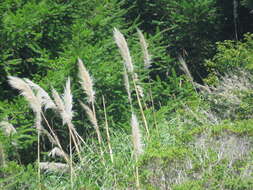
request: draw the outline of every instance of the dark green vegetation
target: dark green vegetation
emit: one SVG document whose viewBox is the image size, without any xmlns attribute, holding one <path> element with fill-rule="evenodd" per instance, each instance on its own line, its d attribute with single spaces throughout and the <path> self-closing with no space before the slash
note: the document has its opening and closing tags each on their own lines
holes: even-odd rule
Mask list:
<svg viewBox="0 0 253 190">
<path fill-rule="evenodd" d="M 78 190 L 89 189 L 151 189 L 200 190 L 208 189 L 249 190 L 253 189 L 253 87 L 252 79 L 253 63 L 253 0 L 247 0 L 148 0 L 90 0 L 2 0 L 0 4 L 0 153 L 0 189 L 8 190 L 29 189 L 74 189 Z M 52 167 L 42 170 L 38 181 L 37 131 L 34 112 L 25 98 L 8 83 L 8 76 L 27 78 L 39 85 L 52 97 L 52 88 L 62 95 L 66 89 L 65 84 L 69 76 L 71 83 L 71 92 L 73 96 L 73 117 L 71 122 L 85 142 L 81 144 L 80 156 L 72 141 L 73 156 L 71 173 L 69 169 L 57 171 Z M 52 149 L 59 146 L 52 143 L 46 134 L 40 134 L 40 162 L 70 163 L 69 122 L 62 122 L 62 115 L 53 109 L 44 109 L 41 124 L 52 136 L 49 125 L 58 137 L 63 151 L 67 154 L 67 159 L 61 156 L 52 157 Z M 131 105 L 124 84 L 124 72 L 123 61 L 113 37 L 114 28 L 119 29 L 127 39 L 134 67 L 134 72 L 128 72 L 130 83 Z M 93 79 L 95 95 L 94 110 L 79 82 L 78 57 L 82 60 Z M 151 66 L 146 69 L 142 48 L 140 44 L 137 28 L 142 31 L 148 44 L 148 51 L 151 56 Z M 136 141 L 131 138 L 138 138 L 138 134 L 130 121 L 133 112 L 138 116 L 141 138 L 143 152 L 136 154 Z M 102 142 L 98 141 L 94 123 L 94 112 L 102 137 Z M 88 105 L 93 114 L 87 116 L 79 101 Z M 188 65 L 184 65 L 177 60 L 180 54 Z M 147 122 L 148 134 L 143 118 L 142 109 Z M 107 134 L 106 121 L 108 121 L 110 142 Z M 106 119 L 105 115 L 102 96 L 105 100 Z M 140 97 L 140 87 L 145 95 Z M 143 108 L 141 109 L 138 100 L 138 95 Z"/>
</svg>

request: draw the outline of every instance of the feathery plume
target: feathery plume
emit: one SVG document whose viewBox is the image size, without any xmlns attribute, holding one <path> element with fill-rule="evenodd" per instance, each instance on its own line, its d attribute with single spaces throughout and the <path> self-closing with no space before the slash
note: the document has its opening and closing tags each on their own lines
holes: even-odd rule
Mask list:
<svg viewBox="0 0 253 190">
<path fill-rule="evenodd" d="M 88 116 L 90 121 L 93 125 L 95 128 L 95 130 L 98 126 L 98 124 L 96 118 L 95 116 L 94 118 L 94 114 L 92 110 L 86 105 L 80 101 L 80 103 L 83 108 L 86 112 L 86 113 Z"/>
<path fill-rule="evenodd" d="M 69 77 L 66 83 L 66 85 L 63 96 L 64 105 L 66 114 L 68 116 L 68 120 L 72 120 L 73 116 L 72 106 L 73 102 L 72 97 L 70 83 L 70 79 Z"/>
<path fill-rule="evenodd" d="M 81 59 L 79 57 L 78 59 L 78 63 L 79 73 L 78 75 L 80 79 L 80 82 L 81 86 L 87 95 L 88 97 L 88 102 L 94 102 L 95 100 L 95 91 L 93 89 L 93 82 L 92 78 L 89 73 L 87 69 L 85 67 Z"/>
<path fill-rule="evenodd" d="M 127 91 L 129 103 L 132 104 L 132 102 L 130 88 L 129 80 L 125 65 L 124 66 L 124 74 L 123 75 L 124 79 L 124 83 L 126 91 Z"/>
<path fill-rule="evenodd" d="M 193 85 L 194 86 L 195 86 L 193 80 L 193 78 L 188 68 L 186 63 L 185 62 L 185 61 L 181 55 L 179 55 L 178 59 L 182 67 L 181 68 L 185 73 L 188 77 Z"/>
<path fill-rule="evenodd" d="M 143 146 L 141 138 L 141 133 L 139 127 L 138 121 L 136 116 L 133 112 L 132 114 L 131 123 L 132 131 L 132 135 L 133 141 L 134 151 L 137 157 L 143 153 Z"/>
<path fill-rule="evenodd" d="M 38 98 L 42 101 L 41 103 L 43 107 L 44 105 L 45 110 L 49 109 L 50 108 L 55 108 L 55 104 L 54 103 L 46 91 L 41 87 L 35 83 L 28 79 L 24 79 L 24 80 L 30 87 L 36 91 L 37 91 L 37 97 L 40 97 Z"/>
<path fill-rule="evenodd" d="M 60 96 L 56 90 L 54 89 L 52 89 L 52 94 L 54 101 L 56 105 L 56 107 L 62 118 L 63 122 L 63 124 L 66 124 L 67 123 L 67 119 L 69 118 L 66 113 L 65 111 L 65 107 L 63 102 Z"/>
<path fill-rule="evenodd" d="M 42 112 L 41 111 L 41 105 L 40 103 L 33 92 L 30 86 L 23 80 L 17 77 L 9 76 L 8 75 L 9 82 L 12 87 L 18 89 L 21 93 L 29 103 L 31 108 L 32 108 L 33 112 L 38 113 Z"/>
<path fill-rule="evenodd" d="M 148 51 L 148 45 L 146 41 L 142 32 L 138 29 L 137 28 L 137 32 L 139 37 L 141 47 L 143 52 L 144 60 L 144 66 L 145 68 L 149 68 L 151 65 L 151 56 Z"/>
<path fill-rule="evenodd" d="M 126 41 L 124 36 L 123 35 L 118 29 L 114 28 L 114 38 L 117 45 L 119 49 L 121 55 L 124 61 L 124 65 L 125 64 L 128 71 L 128 72 L 132 73 L 134 69 L 133 68 L 132 58 L 131 58 L 129 49 Z"/>
<path fill-rule="evenodd" d="M 73 113 L 72 112 L 72 105 L 69 104 L 72 104 L 72 97 L 70 89 L 70 81 L 68 80 L 66 85 L 65 92 L 63 96 L 64 102 L 61 98 L 55 89 L 52 89 L 52 93 L 56 106 L 56 107 L 62 118 L 63 124 L 67 124 L 71 136 L 74 142 L 74 144 L 78 153 L 81 159 L 79 147 L 78 145 L 80 144 L 78 138 L 81 138 L 78 134 L 74 126 L 71 121 Z"/>
<path fill-rule="evenodd" d="M 83 108 L 86 112 L 87 116 L 88 114 L 89 119 L 96 131 L 99 143 L 103 142 L 102 141 L 101 135 L 99 130 L 99 126 L 98 125 L 97 120 L 92 110 L 86 105 L 80 101 L 80 103 Z"/>
</svg>

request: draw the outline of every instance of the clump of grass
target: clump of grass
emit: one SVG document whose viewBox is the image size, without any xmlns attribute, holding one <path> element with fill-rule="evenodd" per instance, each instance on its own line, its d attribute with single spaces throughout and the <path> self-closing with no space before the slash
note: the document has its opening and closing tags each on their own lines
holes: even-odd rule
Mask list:
<svg viewBox="0 0 253 190">
<path fill-rule="evenodd" d="M 73 183 L 72 176 L 72 151 L 71 140 L 70 143 L 71 150 L 70 152 L 71 156 L 70 160 L 64 152 L 59 140 L 57 136 L 47 121 L 42 111 L 42 107 L 46 109 L 52 108 L 54 109 L 58 109 L 63 119 L 63 123 L 67 123 L 70 129 L 72 129 L 71 134 L 76 138 L 77 137 L 73 135 L 72 130 L 75 134 L 77 133 L 74 128 L 73 124 L 71 122 L 73 116 L 72 107 L 72 97 L 70 89 L 70 80 L 68 79 L 63 97 L 63 101 L 55 90 L 53 88 L 53 95 L 55 99 L 55 104 L 51 99 L 47 92 L 38 85 L 34 83 L 28 79 L 22 79 L 15 77 L 9 76 L 9 82 L 11 86 L 21 91 L 21 94 L 25 97 L 29 104 L 35 114 L 35 126 L 37 130 L 38 134 L 37 141 L 38 145 L 37 147 L 38 169 L 38 182 L 40 190 L 41 188 L 41 176 L 40 172 L 41 168 L 40 149 L 40 139 L 41 133 L 46 134 L 52 144 L 58 145 L 58 153 L 62 151 L 62 157 L 71 165 L 70 170 L 71 168 L 71 183 Z M 42 115 L 45 120 L 50 130 L 51 134 L 41 125 L 42 119 Z M 74 138 L 74 140 L 77 150 L 80 156 L 79 148 Z"/>
</svg>

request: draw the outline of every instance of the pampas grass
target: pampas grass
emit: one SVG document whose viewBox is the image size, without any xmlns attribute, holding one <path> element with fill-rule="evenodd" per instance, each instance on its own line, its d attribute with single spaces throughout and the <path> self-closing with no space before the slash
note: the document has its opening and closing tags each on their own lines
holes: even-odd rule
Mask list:
<svg viewBox="0 0 253 190">
<path fill-rule="evenodd" d="M 63 122 L 63 124 L 67 124 L 69 132 L 69 145 L 70 159 L 69 163 L 70 171 L 70 176 L 71 186 L 73 190 L 73 166 L 72 147 L 72 139 L 73 141 L 78 154 L 80 160 L 82 160 L 80 153 L 79 145 L 80 145 L 79 139 L 77 138 L 81 137 L 76 135 L 79 133 L 77 133 L 75 128 L 73 124 L 72 123 L 73 114 L 72 105 L 72 96 L 70 86 L 70 79 L 68 78 L 62 99 L 54 88 L 52 91 L 53 96 L 56 106 L 56 107 L 62 118 Z"/>
<path fill-rule="evenodd" d="M 90 107 L 86 105 L 80 101 L 80 104 L 85 111 L 88 116 L 88 117 L 94 128 L 97 134 L 97 136 L 99 144 L 103 143 L 102 142 L 101 134 L 100 133 L 97 120 L 95 116 L 94 115 L 93 111 L 89 108 Z"/>
<path fill-rule="evenodd" d="M 139 124 L 136 116 L 133 112 L 132 114 L 131 121 L 132 133 L 133 145 L 134 149 L 134 153 L 136 156 L 137 157 L 143 153 L 143 146 L 141 138 L 141 133 L 139 128 Z"/>
<path fill-rule="evenodd" d="M 195 89 L 196 93 L 197 91 L 196 90 L 194 81 L 192 76 L 185 61 L 181 55 L 179 55 L 178 59 L 181 65 L 181 69 L 183 70 L 188 77 L 190 81 Z"/>
<path fill-rule="evenodd" d="M 148 43 L 147 43 L 145 38 L 142 32 L 140 31 L 142 30 L 137 29 L 137 32 L 139 37 L 140 43 L 142 50 L 143 54 L 144 68 L 147 69 L 151 67 L 152 58 L 148 51 Z M 154 121 L 154 123 L 157 129 L 157 124 L 155 111 L 153 97 L 151 88 L 150 77 L 149 79 L 149 94 L 151 101 L 152 105 L 152 109 Z"/>
<path fill-rule="evenodd" d="M 85 68 L 83 63 L 81 59 L 79 57 L 78 60 L 78 64 L 79 74 L 78 74 L 80 81 L 79 81 L 84 91 L 88 98 L 88 101 L 91 105 L 92 109 L 88 106 L 81 102 L 80 103 L 82 107 L 86 112 L 92 124 L 95 129 L 97 136 L 98 141 L 100 146 L 100 151 L 103 162 L 104 163 L 105 163 L 104 160 L 102 148 L 102 138 L 98 124 L 96 116 L 95 105 L 95 92 L 93 89 L 93 82 L 92 78 L 89 73 L 87 69 Z"/>
<path fill-rule="evenodd" d="M 141 137 L 141 133 L 139 127 L 138 121 L 136 116 L 133 112 L 132 115 L 131 120 L 132 134 L 132 138 L 134 150 L 135 160 L 137 164 L 139 156 L 143 153 L 143 146 Z M 136 176 L 136 188 L 139 189 L 140 189 L 139 174 L 138 167 L 136 164 L 135 168 Z"/>
<path fill-rule="evenodd" d="M 95 91 L 93 89 L 93 82 L 92 78 L 89 73 L 87 69 L 85 67 L 81 59 L 79 57 L 78 59 L 78 65 L 79 71 L 78 75 L 80 80 L 79 82 L 80 82 L 82 88 L 86 94 L 88 98 L 88 102 L 94 103 L 95 101 Z"/>
<path fill-rule="evenodd" d="M 73 112 L 72 109 L 72 95 L 70 91 L 70 79 L 68 79 L 66 83 L 65 94 L 64 92 L 63 99 L 61 99 L 61 98 L 57 91 L 54 89 L 53 88 L 52 93 L 56 106 L 57 109 L 60 114 L 63 121 L 63 125 L 66 124 L 68 125 L 70 136 L 71 136 L 78 154 L 81 161 L 80 150 L 79 146 L 80 144 L 80 137 L 76 131 L 76 130 L 73 124 L 72 123 Z"/>
<path fill-rule="evenodd" d="M 31 88 L 37 92 L 37 95 L 41 101 L 42 106 L 44 106 L 45 110 L 49 109 L 50 108 L 55 108 L 55 104 L 54 103 L 48 94 L 45 90 L 35 83 L 28 79 L 24 79 L 24 80 Z"/>
<path fill-rule="evenodd" d="M 37 138 L 37 144 L 38 142 L 37 149 L 38 167 L 38 181 L 39 189 L 41 189 L 40 184 L 40 164 L 39 166 L 40 160 L 40 135 L 42 126 L 41 125 L 42 117 L 41 119 L 41 114 L 42 100 L 41 96 L 36 96 L 30 86 L 23 80 L 17 77 L 8 76 L 9 82 L 12 87 L 18 89 L 28 102 L 31 108 L 35 114 L 35 126 L 37 130 L 38 133 Z"/>
<path fill-rule="evenodd" d="M 19 90 L 21 95 L 25 97 L 25 98 L 28 102 L 31 108 L 35 114 L 41 112 L 41 103 L 37 97 L 35 95 L 31 88 L 25 81 L 20 78 L 11 76 L 8 76 L 9 82 L 10 85 L 14 88 Z M 38 127 L 37 125 L 36 127 Z"/>
<path fill-rule="evenodd" d="M 114 28 L 114 38 L 116 43 L 119 48 L 120 53 L 124 61 L 124 63 L 128 71 L 128 72 L 132 73 L 134 70 L 132 60 L 128 46 L 124 36 L 123 35 L 118 29 Z"/>
<path fill-rule="evenodd" d="M 133 65 L 132 60 L 128 46 L 124 36 L 123 35 L 118 29 L 114 28 L 114 38 L 117 45 L 119 49 L 121 55 L 124 61 L 125 66 L 127 70 L 130 74 L 133 83 L 137 98 L 137 100 L 141 113 L 143 122 L 148 136 L 149 138 L 149 131 L 147 121 L 144 112 L 140 97 L 141 97 L 140 91 L 138 90 L 138 86 L 136 83 L 137 78 L 135 72 L 134 74 L 134 69 Z"/>
<path fill-rule="evenodd" d="M 123 75 L 124 79 L 124 85 L 127 92 L 128 98 L 128 100 L 132 108 L 132 101 L 130 87 L 129 79 L 125 65 L 124 66 L 124 71 Z"/>
<path fill-rule="evenodd" d="M 137 28 L 138 37 L 139 35 L 140 44 L 142 49 L 144 62 L 144 67 L 146 68 L 150 68 L 151 64 L 151 56 L 148 51 L 148 45 L 142 32 L 138 29 Z"/>
</svg>

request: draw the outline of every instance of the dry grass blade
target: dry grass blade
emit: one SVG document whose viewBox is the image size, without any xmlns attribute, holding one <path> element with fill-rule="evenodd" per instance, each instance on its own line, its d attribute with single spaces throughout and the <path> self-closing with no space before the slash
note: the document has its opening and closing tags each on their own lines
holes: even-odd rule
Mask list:
<svg viewBox="0 0 253 190">
<path fill-rule="evenodd" d="M 138 29 L 137 30 L 140 42 L 141 47 L 143 52 L 144 60 L 144 66 L 145 68 L 149 68 L 151 65 L 151 56 L 148 51 L 148 45 L 146 41 L 142 32 Z"/>
<path fill-rule="evenodd" d="M 141 137 L 141 133 L 139 127 L 138 121 L 136 116 L 133 112 L 132 114 L 131 122 L 132 132 L 133 144 L 134 148 L 134 152 L 136 156 L 137 157 L 143 153 L 143 146 Z"/>
<path fill-rule="evenodd" d="M 40 162 L 40 165 L 39 163 L 41 170 L 44 170 L 48 172 L 58 172 L 63 173 L 68 172 L 69 168 L 69 165 L 62 163 L 46 162 Z"/>
<path fill-rule="evenodd" d="M 128 71 L 132 73 L 134 69 L 133 67 L 132 58 L 131 58 L 129 49 L 126 41 L 124 36 L 123 35 L 118 29 L 114 28 L 114 38 L 117 45 L 120 51 L 120 53 L 123 59 L 125 64 Z"/>
<path fill-rule="evenodd" d="M 95 100 L 95 91 L 93 89 L 93 82 L 92 78 L 89 73 L 87 69 L 85 68 L 83 63 L 81 59 L 79 57 L 78 59 L 78 63 L 79 73 L 78 75 L 80 79 L 80 82 L 81 86 L 86 94 L 87 94 L 88 98 L 88 102 L 94 102 Z"/>
<path fill-rule="evenodd" d="M 12 87 L 18 89 L 20 92 L 21 90 L 21 95 L 23 95 L 28 102 L 29 102 L 30 106 L 35 113 L 40 113 L 41 111 L 41 105 L 40 103 L 33 92 L 30 86 L 23 80 L 17 77 L 9 76 L 8 75 L 9 82 Z"/>
</svg>

